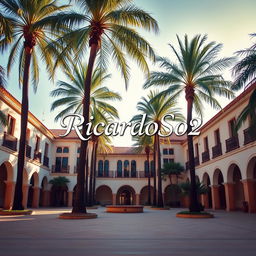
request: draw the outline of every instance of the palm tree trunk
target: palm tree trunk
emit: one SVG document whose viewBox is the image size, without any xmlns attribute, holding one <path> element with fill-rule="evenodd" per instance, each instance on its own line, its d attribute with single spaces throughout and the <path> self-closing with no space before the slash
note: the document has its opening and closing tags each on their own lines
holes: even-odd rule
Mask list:
<svg viewBox="0 0 256 256">
<path fill-rule="evenodd" d="M 22 204 L 23 194 L 22 188 L 23 184 L 23 172 L 25 160 L 26 138 L 27 123 L 28 117 L 28 110 L 29 106 L 28 97 L 28 91 L 29 75 L 31 59 L 31 53 L 32 49 L 30 48 L 25 48 L 25 62 L 23 79 L 22 92 L 21 118 L 20 132 L 19 147 L 18 157 L 17 176 L 15 188 L 14 200 L 12 209 L 15 210 L 23 210 L 24 208 Z"/>
<path fill-rule="evenodd" d="M 85 192 L 84 194 L 85 186 L 85 173 L 86 157 L 88 144 L 88 140 L 81 140 L 81 147 L 79 163 L 80 163 L 77 175 L 77 187 L 75 197 L 74 206 L 72 210 L 73 213 L 86 213 L 85 202 L 84 198 Z M 93 69 L 97 53 L 98 46 L 99 45 L 94 43 L 90 45 L 90 55 L 89 59 L 87 72 L 85 82 L 84 94 L 83 107 L 83 112 L 84 122 L 82 128 L 82 133 L 83 137 L 87 137 L 86 134 L 87 125 L 89 122 L 90 95 L 91 89 L 91 82 Z"/>
<path fill-rule="evenodd" d="M 150 170 L 149 157 L 149 153 L 147 153 L 147 158 L 148 172 L 148 205 L 151 205 L 151 183 L 150 185 L 151 180 L 149 179 L 151 179 Z"/>
<path fill-rule="evenodd" d="M 88 159 L 88 155 L 87 153 L 86 160 L 86 171 L 85 176 L 86 174 L 85 181 L 85 205 L 87 205 L 88 199 L 88 181 L 89 177 L 87 176 L 89 176 L 89 172 Z"/>
<path fill-rule="evenodd" d="M 92 189 L 93 194 L 92 192 L 93 198 L 93 204 L 96 204 L 96 171 L 97 157 L 98 141 L 96 141 L 94 156 L 94 165 L 93 172 L 94 176 L 93 183 L 93 191 Z"/>
<path fill-rule="evenodd" d="M 93 172 L 94 168 L 94 158 L 95 154 L 94 156 L 95 148 L 95 142 L 93 142 L 93 145 L 91 157 L 90 175 L 89 182 L 89 190 L 88 205 L 91 206 L 92 206 L 93 200 L 93 186 L 94 170 Z"/>
<path fill-rule="evenodd" d="M 156 141 L 154 141 L 154 152 L 153 156 L 154 170 L 154 174 L 153 172 L 154 178 L 153 183 L 154 183 L 153 198 L 153 205 L 156 206 L 157 204 L 157 198 L 156 193 L 157 195 L 156 188 L 156 149 L 157 151 L 156 146 Z"/>
<path fill-rule="evenodd" d="M 193 143 L 193 136 L 189 135 L 188 134 L 191 132 L 192 128 L 190 124 L 190 123 L 192 119 L 192 111 L 193 107 L 194 89 L 192 92 L 191 87 L 190 89 L 186 89 L 187 110 L 187 122 L 188 128 L 187 132 L 188 150 L 189 162 L 190 176 L 191 180 L 190 193 L 190 203 L 189 210 L 192 212 L 200 212 L 200 210 L 197 195 L 196 187 L 195 170 L 194 150 Z"/>
<path fill-rule="evenodd" d="M 162 185 L 161 168 L 161 161 L 160 148 L 160 144 L 159 135 L 156 135 L 157 147 L 157 158 L 158 166 L 157 170 L 158 176 L 158 199 L 157 206 L 160 207 L 164 207 L 162 191 Z"/>
</svg>

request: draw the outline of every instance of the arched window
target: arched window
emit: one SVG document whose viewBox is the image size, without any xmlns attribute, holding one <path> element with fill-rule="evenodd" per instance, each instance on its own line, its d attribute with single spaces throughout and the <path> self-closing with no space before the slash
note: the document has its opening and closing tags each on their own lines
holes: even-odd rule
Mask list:
<svg viewBox="0 0 256 256">
<path fill-rule="evenodd" d="M 129 177 L 129 162 L 130 161 L 126 160 L 124 162 L 124 177 Z"/>
<path fill-rule="evenodd" d="M 109 162 L 110 161 L 106 160 L 104 162 L 104 177 L 108 177 L 109 175 Z"/>
<path fill-rule="evenodd" d="M 117 177 L 122 177 L 122 161 L 120 160 L 118 160 L 117 165 Z"/>
<path fill-rule="evenodd" d="M 68 147 L 64 147 L 63 152 L 64 153 L 69 153 L 69 148 Z"/>
<path fill-rule="evenodd" d="M 62 153 L 62 147 L 57 147 L 56 152 L 57 153 Z"/>
<path fill-rule="evenodd" d="M 133 160 L 131 162 L 131 177 L 136 177 L 136 162 L 137 161 Z"/>
<path fill-rule="evenodd" d="M 104 161 L 100 160 L 98 162 L 98 177 L 103 177 L 103 162 Z"/>
<path fill-rule="evenodd" d="M 148 161 L 144 161 L 144 169 L 145 177 L 148 177 L 149 172 L 149 168 Z"/>
<path fill-rule="evenodd" d="M 151 171 L 151 176 L 154 177 L 155 173 L 155 165 L 153 159 L 151 162 L 151 169 L 150 167 Z"/>
</svg>

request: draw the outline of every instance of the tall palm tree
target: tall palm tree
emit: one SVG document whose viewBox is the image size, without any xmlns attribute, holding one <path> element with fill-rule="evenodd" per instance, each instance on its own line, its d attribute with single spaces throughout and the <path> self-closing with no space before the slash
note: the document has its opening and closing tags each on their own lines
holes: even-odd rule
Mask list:
<svg viewBox="0 0 256 256">
<path fill-rule="evenodd" d="M 161 165 L 160 142 L 160 137 L 157 131 L 161 131 L 163 135 L 166 131 L 167 133 L 166 128 L 162 125 L 161 121 L 164 116 L 171 113 L 176 116 L 175 121 L 184 120 L 183 116 L 180 112 L 180 109 L 176 108 L 177 101 L 170 100 L 164 96 L 158 95 L 158 92 L 153 92 L 151 91 L 147 98 L 142 97 L 141 101 L 137 104 L 137 109 L 141 114 L 133 116 L 132 121 L 136 122 L 141 121 L 142 117 L 141 113 L 142 114 L 146 114 L 146 118 L 145 125 L 149 124 L 150 122 L 154 122 L 158 124 L 158 129 L 154 136 L 154 150 L 156 150 L 157 161 L 157 174 L 158 182 L 157 189 L 158 187 L 157 206 L 162 207 L 164 206 L 162 192 L 162 188 Z"/>
<path fill-rule="evenodd" d="M 0 68 L 0 88 L 3 87 L 5 87 L 6 83 L 5 76 L 5 72 L 3 67 L 1 65 Z M 5 113 L 2 111 L 0 111 L 0 124 L 3 124 L 1 125 L 6 126 L 7 124 L 7 119 Z"/>
<path fill-rule="evenodd" d="M 130 0 L 76 0 L 82 13 L 68 13 L 59 19 L 54 19 L 52 23 L 54 28 L 67 25 L 75 29 L 56 42 L 58 45 L 65 44 L 64 52 L 73 49 L 76 54 L 83 54 L 89 48 L 89 53 L 88 68 L 85 83 L 85 89 L 83 107 L 83 116 L 85 121 L 83 125 L 83 136 L 86 136 L 85 132 L 87 123 L 89 122 L 89 117 L 91 81 L 95 62 L 97 60 L 103 68 L 107 68 L 108 58 L 111 56 L 118 66 L 125 80 L 126 87 L 129 79 L 129 67 L 127 62 L 126 55 L 136 61 L 142 70 L 148 72 L 148 66 L 145 58 L 150 57 L 153 61 L 155 57 L 154 52 L 149 43 L 136 32 L 136 28 L 141 28 L 150 31 L 158 32 L 158 26 L 156 20 L 148 13 L 132 4 Z M 87 213 L 84 204 L 84 185 L 85 157 L 87 149 L 88 141 L 81 141 L 80 167 L 78 171 L 77 180 L 77 192 L 75 202 L 72 212 L 81 213 Z"/>
<path fill-rule="evenodd" d="M 44 0 L 40 1 L 34 0 L 0 0 L 0 7 L 3 12 L 0 17 L 6 21 L 6 24 L 12 24 L 9 26 L 1 25 L 2 28 L 7 30 L 4 37 L 0 40 L 0 51 L 6 50 L 9 46 L 11 47 L 7 67 L 8 74 L 18 56 L 19 60 L 19 79 L 22 86 L 21 124 L 20 131 L 17 174 L 13 207 L 16 210 L 23 209 L 22 202 L 22 189 L 23 171 L 25 159 L 25 152 L 26 134 L 29 106 L 28 97 L 29 82 L 31 78 L 35 91 L 37 86 L 39 77 L 39 70 L 37 53 L 40 53 L 41 58 L 46 62 L 49 72 L 53 66 L 52 59 L 52 54 L 48 51 L 44 50 L 46 45 L 51 42 L 52 39 L 56 39 L 56 35 L 67 30 L 61 25 L 58 30 L 55 30 L 50 27 L 49 19 L 60 14 L 60 11 L 66 8 L 66 5 L 58 6 L 54 0 Z"/>
<path fill-rule="evenodd" d="M 147 176 L 148 174 L 148 197 L 147 204 L 150 205 L 151 205 L 151 179 L 153 172 L 152 172 L 153 170 L 150 171 L 150 153 L 153 149 L 153 140 L 151 136 L 143 135 L 145 136 L 140 136 L 134 137 L 132 138 L 136 141 L 134 145 L 136 149 L 136 152 L 140 153 L 144 151 L 146 154 L 146 161 L 148 173 Z"/>
<path fill-rule="evenodd" d="M 194 151 L 193 146 L 193 136 L 189 134 L 191 131 L 191 124 L 193 109 L 202 115 L 203 102 L 209 103 L 213 107 L 217 109 L 221 108 L 220 104 L 214 96 L 217 95 L 231 98 L 233 94 L 230 89 L 231 83 L 225 80 L 221 75 L 221 71 L 232 64 L 233 58 L 216 59 L 221 49 L 221 44 L 217 44 L 213 42 L 206 43 L 207 36 L 196 35 L 190 42 L 186 34 L 183 43 L 179 36 L 177 36 L 179 47 L 177 51 L 174 46 L 170 45 L 173 52 L 177 59 L 177 63 L 172 62 L 165 58 L 159 57 L 157 60 L 165 71 L 160 71 L 152 72 L 149 78 L 144 85 L 144 89 L 153 86 L 163 86 L 168 87 L 160 94 L 178 99 L 184 92 L 187 103 L 187 122 L 188 126 L 187 135 L 189 159 L 189 165 L 191 180 L 190 207 L 190 211 L 199 211 L 199 205 L 196 192 L 195 173 Z"/>
<path fill-rule="evenodd" d="M 85 87 L 85 83 L 88 66 L 80 63 L 79 65 L 72 65 L 72 67 L 64 71 L 65 76 L 69 82 L 63 81 L 57 81 L 57 88 L 53 90 L 50 94 L 53 97 L 59 97 L 52 103 L 51 110 L 53 110 L 60 107 L 65 108 L 56 115 L 55 120 L 57 120 L 69 113 L 77 113 L 81 114 L 83 110 Z M 101 122 L 106 125 L 118 117 L 118 112 L 116 108 L 112 106 L 109 102 L 117 100 L 121 100 L 121 96 L 117 93 L 112 91 L 102 84 L 111 76 L 105 72 L 107 71 L 96 68 L 92 75 L 90 97 L 90 115 L 94 117 L 91 121 L 93 130 L 95 125 Z M 92 205 L 93 203 L 96 166 L 97 152 L 99 146 L 102 148 L 103 142 L 110 143 L 110 139 L 104 134 L 101 136 L 92 135 L 91 139 L 92 145 L 91 163 L 89 183 L 89 191 L 88 188 L 88 169 L 85 178 L 86 182 L 85 189 L 88 196 L 86 197 L 87 205 Z M 81 164 L 81 157 L 79 160 L 78 171 Z M 82 154 L 81 149 L 80 150 L 80 154 Z"/>
<path fill-rule="evenodd" d="M 238 90 L 244 87 L 248 87 L 256 82 L 256 44 L 253 44 L 250 48 L 236 52 L 238 56 L 244 56 L 235 66 L 233 69 L 233 73 L 236 78 L 234 83 L 231 87 L 235 90 Z M 244 108 L 240 114 L 237 119 L 236 129 L 238 130 L 241 126 L 249 117 L 250 127 L 249 132 L 253 135 L 256 128 L 256 88 L 252 93 L 249 100 L 248 105 Z M 252 34 L 253 37 L 256 37 L 256 34 Z"/>
</svg>

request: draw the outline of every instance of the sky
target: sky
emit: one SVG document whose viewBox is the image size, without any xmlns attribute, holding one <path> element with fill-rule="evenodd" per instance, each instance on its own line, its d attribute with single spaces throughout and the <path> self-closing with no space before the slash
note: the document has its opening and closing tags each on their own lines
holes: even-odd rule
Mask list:
<svg viewBox="0 0 256 256">
<path fill-rule="evenodd" d="M 186 33 L 190 38 L 197 34 L 208 34 L 208 40 L 223 44 L 223 47 L 219 57 L 228 57 L 233 56 L 236 51 L 249 47 L 256 42 L 248 35 L 256 32 L 256 20 L 255 16 L 256 4 L 256 0 L 192 0 L 134 0 L 135 4 L 150 13 L 158 22 L 161 32 L 157 35 L 151 33 L 140 31 L 143 37 L 151 43 L 157 55 L 174 59 L 168 44 L 177 45 L 176 35 L 183 37 Z M 125 90 L 124 82 L 115 64 L 110 61 L 109 71 L 111 78 L 104 84 L 111 89 L 120 93 L 124 100 L 112 104 L 119 110 L 120 122 L 129 121 L 133 115 L 137 114 L 136 106 L 141 97 L 147 95 L 147 91 L 143 90 L 142 87 L 145 81 L 145 76 L 139 69 L 135 63 L 130 62 L 131 74 L 128 90 Z M 40 81 L 36 95 L 30 87 L 30 111 L 49 128 L 60 128 L 60 123 L 55 123 L 54 118 L 59 111 L 50 112 L 50 107 L 53 100 L 49 95 L 50 91 L 55 88 L 56 81 L 66 79 L 60 71 L 53 82 L 49 81 L 48 77 L 43 64 L 40 67 Z M 17 63 L 13 67 L 8 80 L 7 90 L 11 92 L 19 101 L 21 98 L 21 91 L 18 85 L 18 80 Z M 117 146 L 129 146 L 133 144 L 129 131 L 123 136 L 113 138 L 113 144 Z M 214 115 L 216 111 L 205 105 L 205 114 L 203 120 L 204 123 Z M 0 57 L 0 64 L 6 66 L 8 54 L 6 53 Z M 181 98 L 178 105 L 185 115 L 185 99 Z M 226 79 L 234 79 L 231 75 L 231 70 L 226 70 L 223 74 Z M 150 70 L 159 70 L 159 67 L 155 64 L 149 62 Z M 223 107 L 229 102 L 227 99 L 217 98 Z"/>
</svg>

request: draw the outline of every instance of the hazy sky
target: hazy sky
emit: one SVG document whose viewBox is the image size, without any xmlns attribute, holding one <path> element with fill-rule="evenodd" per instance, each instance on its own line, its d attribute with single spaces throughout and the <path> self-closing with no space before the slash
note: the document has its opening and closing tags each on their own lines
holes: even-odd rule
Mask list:
<svg viewBox="0 0 256 256">
<path fill-rule="evenodd" d="M 176 45 L 176 34 L 182 36 L 186 33 L 191 37 L 197 34 L 208 34 L 209 40 L 224 44 L 220 56 L 232 56 L 236 51 L 250 46 L 253 41 L 248 34 L 256 32 L 256 20 L 255 16 L 256 4 L 256 0 L 192 0 L 135 0 L 136 4 L 152 14 L 159 23 L 160 33 L 157 35 L 146 33 L 142 33 L 145 38 L 151 43 L 158 55 L 172 58 L 169 43 Z M 126 90 L 122 79 L 114 64 L 110 64 L 109 71 L 112 75 L 111 79 L 106 83 L 110 88 L 119 92 L 123 98 L 123 102 L 113 104 L 118 108 L 120 115 L 120 121 L 129 121 L 132 116 L 137 113 L 136 109 L 136 105 L 141 97 L 147 94 L 142 88 L 145 79 L 143 74 L 139 70 L 135 63 L 131 63 L 131 77 L 128 90 Z M 40 82 L 36 95 L 30 89 L 30 111 L 38 117 L 48 128 L 60 128 L 59 123 L 54 123 L 54 118 L 58 111 L 50 112 L 50 106 L 53 100 L 49 96 L 49 92 L 54 88 L 54 84 L 48 81 L 47 74 L 42 66 L 40 70 Z M 7 89 L 16 97 L 21 100 L 21 91 L 18 86 L 17 65 L 13 69 L 10 76 Z M 121 146 L 127 146 L 132 144 L 129 133 L 125 137 L 114 138 L 113 144 Z M 207 112 L 204 117 L 203 121 L 205 122 L 217 112 L 207 107 Z M 7 61 L 6 53 L 0 60 L 1 64 L 5 66 Z M 229 70 L 224 73 L 226 78 L 231 79 Z M 180 99 L 179 107 L 184 107 L 184 99 Z M 222 106 L 226 105 L 229 101 L 221 99 Z M 56 80 L 60 79 L 64 79 L 60 71 Z M 150 64 L 152 70 L 159 68 Z"/>
</svg>

